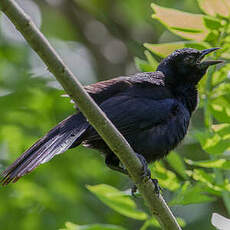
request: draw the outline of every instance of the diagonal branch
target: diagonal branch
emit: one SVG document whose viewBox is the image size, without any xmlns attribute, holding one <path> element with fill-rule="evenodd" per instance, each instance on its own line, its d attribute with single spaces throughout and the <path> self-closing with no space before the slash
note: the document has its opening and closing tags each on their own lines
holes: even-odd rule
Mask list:
<svg viewBox="0 0 230 230">
<path fill-rule="evenodd" d="M 168 230 L 181 230 L 181 229 L 173 215 L 161 195 L 157 196 L 154 191 L 154 186 L 152 182 L 149 178 L 142 178 L 142 165 L 138 158 L 124 138 L 109 120 L 102 111 L 85 91 L 77 79 L 63 62 L 56 52 L 51 46 L 48 41 L 31 20 L 15 2 L 14 0 L 1 0 L 0 7 L 1 9 L 8 17 L 25 38 L 29 44 L 37 53 L 47 66 L 50 72 L 52 72 L 58 81 L 60 82 L 64 89 L 78 105 L 81 111 L 87 118 L 90 123 L 97 131 L 115 154 L 116 154 L 127 169 L 134 183 L 137 184 L 139 190 L 143 196 L 152 213 L 159 221 L 163 229 Z"/>
</svg>

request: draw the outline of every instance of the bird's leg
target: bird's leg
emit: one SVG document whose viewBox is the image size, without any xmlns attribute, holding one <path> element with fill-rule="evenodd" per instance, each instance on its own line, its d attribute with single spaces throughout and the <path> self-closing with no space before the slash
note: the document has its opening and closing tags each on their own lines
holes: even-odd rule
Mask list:
<svg viewBox="0 0 230 230">
<path fill-rule="evenodd" d="M 142 177 L 147 177 L 152 180 L 153 183 L 155 187 L 155 189 L 154 189 L 156 194 L 159 195 L 161 189 L 158 183 L 158 180 L 156 179 L 152 179 L 151 176 L 151 172 L 149 168 L 148 169 L 148 164 L 146 160 L 143 155 L 136 153 L 137 156 L 141 162 L 143 167 L 143 173 Z M 137 190 L 137 186 L 134 184 L 131 189 L 131 193 L 134 197 Z"/>
<path fill-rule="evenodd" d="M 157 195 L 159 195 L 161 190 L 161 187 L 160 187 L 157 179 L 153 179 L 151 178 L 152 181 L 155 187 L 154 190 Z"/>
<path fill-rule="evenodd" d="M 136 155 L 139 159 L 142 165 L 142 168 L 143 172 L 142 177 L 147 177 L 151 178 L 151 172 L 149 168 L 148 169 L 148 164 L 146 160 L 143 155 L 136 153 Z"/>
<path fill-rule="evenodd" d="M 113 154 L 108 154 L 107 156 L 106 154 L 105 162 L 107 166 L 108 167 L 113 170 L 117 171 L 121 173 L 129 176 L 127 170 L 119 165 L 120 164 L 120 160 Z M 143 155 L 136 153 L 137 156 L 140 160 L 142 164 L 143 168 L 143 175 L 141 176 L 146 177 L 146 176 L 150 178 L 151 178 L 151 172 L 149 168 L 148 167 L 147 161 L 145 159 Z M 158 196 L 159 194 L 161 189 L 159 185 L 158 184 L 158 180 L 156 179 L 151 179 L 155 186 L 155 191 Z M 137 186 L 134 184 L 131 188 L 131 193 L 134 197 L 137 190 Z"/>
<path fill-rule="evenodd" d="M 127 170 L 120 166 L 119 163 L 120 165 L 120 160 L 113 154 L 108 154 L 107 156 L 106 154 L 105 162 L 107 166 L 108 167 L 113 170 L 117 171 L 123 174 L 128 175 L 128 174 Z"/>
</svg>

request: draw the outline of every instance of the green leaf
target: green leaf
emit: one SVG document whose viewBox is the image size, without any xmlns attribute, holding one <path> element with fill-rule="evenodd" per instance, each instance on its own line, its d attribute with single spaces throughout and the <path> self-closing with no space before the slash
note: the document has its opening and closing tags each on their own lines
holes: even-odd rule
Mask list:
<svg viewBox="0 0 230 230">
<path fill-rule="evenodd" d="M 206 27 L 210 29 L 215 30 L 220 29 L 218 28 L 222 27 L 221 21 L 219 19 L 207 16 L 204 16 L 204 23 Z"/>
<path fill-rule="evenodd" d="M 173 9 L 162 7 L 152 3 L 151 6 L 155 13 L 153 14 L 153 18 L 157 19 L 171 31 L 184 38 L 192 40 L 201 41 L 205 39 L 209 32 L 204 23 L 204 16 L 200 14 L 193 14 Z"/>
<path fill-rule="evenodd" d="M 228 0 L 198 0 L 198 3 L 200 7 L 205 13 L 210 15 L 212 16 L 216 16 L 217 14 L 221 16 L 228 17 L 230 13 L 230 5 Z"/>
<path fill-rule="evenodd" d="M 212 98 L 217 98 L 221 96 L 225 96 L 227 95 L 228 97 L 230 90 L 230 83 L 222 83 L 212 90 L 211 95 Z"/>
<path fill-rule="evenodd" d="M 151 64 L 154 68 L 156 70 L 159 63 L 152 55 L 148 50 L 145 50 L 144 53 L 150 65 Z"/>
<path fill-rule="evenodd" d="M 137 209 L 135 202 L 124 193 L 111 186 L 103 184 L 99 185 L 91 186 L 87 186 L 88 189 L 98 197 L 101 201 L 114 210 L 125 216 L 136 219 L 141 220 L 145 220 L 148 216 L 147 214 Z"/>
<path fill-rule="evenodd" d="M 65 224 L 65 228 L 63 229 L 59 229 L 62 230 L 124 230 L 126 229 L 120 226 L 105 224 L 100 224 L 84 225 L 80 225 L 74 224 L 70 222 L 66 222 Z"/>
<path fill-rule="evenodd" d="M 230 146 L 230 137 L 224 139 L 217 133 L 198 132 L 197 132 L 196 131 L 195 136 L 199 141 L 203 149 L 207 152 L 211 154 L 220 154 L 227 150 Z"/>
<path fill-rule="evenodd" d="M 167 189 L 172 191 L 177 190 L 180 186 L 179 180 L 177 179 L 176 175 L 172 171 L 168 170 L 164 167 L 163 168 L 163 164 L 159 162 L 155 162 L 153 166 L 151 169 L 152 175 L 157 178 L 160 186 Z"/>
<path fill-rule="evenodd" d="M 149 219 L 145 221 L 145 222 L 141 228 L 140 230 L 147 230 L 149 226 L 150 227 L 153 226 L 159 228 L 161 228 L 161 226 L 157 220 L 157 219 L 153 217 Z M 186 225 L 186 224 L 185 220 L 179 217 L 175 218 L 177 219 L 177 221 L 181 227 L 185 227 Z"/>
<path fill-rule="evenodd" d="M 220 124 L 212 125 L 212 130 L 219 135 L 224 139 L 228 139 L 230 134 L 230 124 L 226 123 L 224 123 Z"/>
<path fill-rule="evenodd" d="M 215 178 L 214 174 L 208 173 L 207 174 L 204 170 L 200 169 L 194 169 L 193 172 L 193 179 L 197 181 L 201 182 L 208 186 L 209 188 L 214 190 L 215 191 L 221 192 L 224 189 L 221 186 L 215 185 Z"/>
<path fill-rule="evenodd" d="M 200 50 L 204 49 L 209 48 L 209 45 L 207 43 L 201 42 L 203 43 L 189 42 L 176 42 L 172 43 L 154 44 L 145 43 L 144 46 L 149 50 L 155 54 L 159 56 L 164 58 L 165 57 L 172 53 L 173 51 L 177 49 L 188 48 L 188 47 L 193 48 L 200 49 Z"/>
<path fill-rule="evenodd" d="M 190 165 L 202 167 L 207 168 L 216 168 L 228 170 L 230 169 L 230 161 L 229 161 L 225 159 L 210 160 L 202 161 L 193 161 L 189 159 L 185 159 L 185 162 Z"/>
<path fill-rule="evenodd" d="M 211 44 L 216 44 L 218 41 L 220 35 L 218 31 L 214 30 L 212 30 L 205 39 L 205 42 L 207 42 Z"/>
<path fill-rule="evenodd" d="M 227 64 L 223 66 L 217 71 L 215 71 L 212 77 L 212 85 L 214 86 L 224 81 L 228 76 L 230 72 L 230 64 Z"/>
<path fill-rule="evenodd" d="M 177 219 L 176 217 L 177 221 L 182 228 L 184 228 L 186 226 L 186 222 L 183 218 L 177 217 Z"/>
<path fill-rule="evenodd" d="M 204 195 L 205 187 L 202 183 L 198 183 L 194 185 L 191 185 L 190 182 L 185 182 L 181 188 L 175 195 L 175 196 L 170 203 L 170 205 L 185 205 L 197 203 L 201 203 L 210 202 L 214 200 L 216 199 L 214 198 L 209 196 L 205 194 Z"/>
<path fill-rule="evenodd" d="M 154 66 L 153 66 L 149 63 L 148 62 L 137 57 L 136 56 L 135 61 L 136 66 L 140 71 L 145 72 L 154 72 L 156 70 Z"/>
<path fill-rule="evenodd" d="M 222 46 L 221 53 L 222 51 L 221 57 L 229 60 L 230 58 L 230 42 L 229 44 L 230 40 L 230 36 L 228 35 L 227 34 L 225 38 L 223 38 L 222 42 Z M 224 67 L 227 66 L 229 67 L 230 64 L 226 64 L 225 66 L 224 64 Z M 227 33 L 229 34 L 229 30 Z M 225 72 L 229 72 L 229 68 L 228 71 Z"/>
<path fill-rule="evenodd" d="M 146 230 L 151 226 L 157 227 L 160 228 L 161 226 L 157 220 L 157 219 L 153 217 L 151 218 L 147 220 L 146 220 L 142 227 L 141 226 L 140 230 Z"/>
<path fill-rule="evenodd" d="M 184 162 L 178 154 L 174 152 L 169 152 L 171 153 L 167 156 L 167 160 L 170 165 L 178 174 L 184 178 L 187 178 L 187 175 L 185 170 L 186 170 Z"/>
<path fill-rule="evenodd" d="M 230 123 L 230 102 L 224 97 L 222 96 L 211 100 L 210 102 L 210 106 L 212 114 L 218 121 L 223 122 Z"/>
</svg>

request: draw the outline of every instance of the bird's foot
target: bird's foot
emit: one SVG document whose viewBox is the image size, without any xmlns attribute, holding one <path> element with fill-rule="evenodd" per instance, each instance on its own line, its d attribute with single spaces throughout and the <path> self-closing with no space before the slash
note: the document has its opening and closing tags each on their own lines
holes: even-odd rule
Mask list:
<svg viewBox="0 0 230 230">
<path fill-rule="evenodd" d="M 151 177 L 151 172 L 149 168 L 148 169 L 148 164 L 146 160 L 143 155 L 136 153 L 136 155 L 139 159 L 141 163 L 143 168 L 142 169 L 143 171 L 142 178 L 148 177 L 146 178 L 150 179 Z"/>
<path fill-rule="evenodd" d="M 160 187 L 157 179 L 152 179 L 151 177 L 151 181 L 153 182 L 155 189 L 154 187 L 154 192 L 155 192 L 157 196 L 159 196 L 161 189 L 161 187 Z M 134 184 L 131 188 L 131 194 L 135 199 L 136 197 L 136 195 L 135 195 L 137 191 L 137 186 Z"/>
<path fill-rule="evenodd" d="M 161 189 L 161 187 L 160 187 L 157 179 L 153 179 L 151 178 L 152 181 L 155 187 L 154 189 L 155 193 L 159 196 Z"/>
<path fill-rule="evenodd" d="M 146 177 L 148 181 L 148 178 L 149 180 L 150 178 L 153 183 L 155 187 L 155 189 L 154 190 L 157 195 L 159 195 L 161 190 L 160 185 L 159 187 L 158 180 L 156 179 L 152 179 L 151 176 L 151 172 L 149 168 L 148 169 L 148 164 L 146 160 L 143 155 L 136 153 L 137 156 L 141 162 L 143 167 L 143 170 L 142 179 L 144 179 L 146 180 Z M 137 190 L 137 186 L 135 185 L 134 184 L 131 188 L 131 192 L 132 196 L 136 197 L 135 196 L 135 194 Z"/>
</svg>

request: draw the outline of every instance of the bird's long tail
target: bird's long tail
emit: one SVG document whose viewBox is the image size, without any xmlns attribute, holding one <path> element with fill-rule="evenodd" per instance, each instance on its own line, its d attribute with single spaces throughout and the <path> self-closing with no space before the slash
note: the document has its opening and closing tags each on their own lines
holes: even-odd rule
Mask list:
<svg viewBox="0 0 230 230">
<path fill-rule="evenodd" d="M 73 143 L 75 147 L 81 143 L 81 139 L 85 131 L 89 125 L 85 119 L 82 114 L 77 114 L 70 116 L 61 122 L 55 127 L 47 133 L 48 134 L 39 140 L 32 146 L 27 150 L 11 165 L 1 174 L 2 179 L 0 181 L 4 186 L 11 182 L 15 182 L 21 177 L 31 171 L 39 165 L 48 161 L 54 157 L 55 155 L 63 153 L 73 145 Z"/>
</svg>

